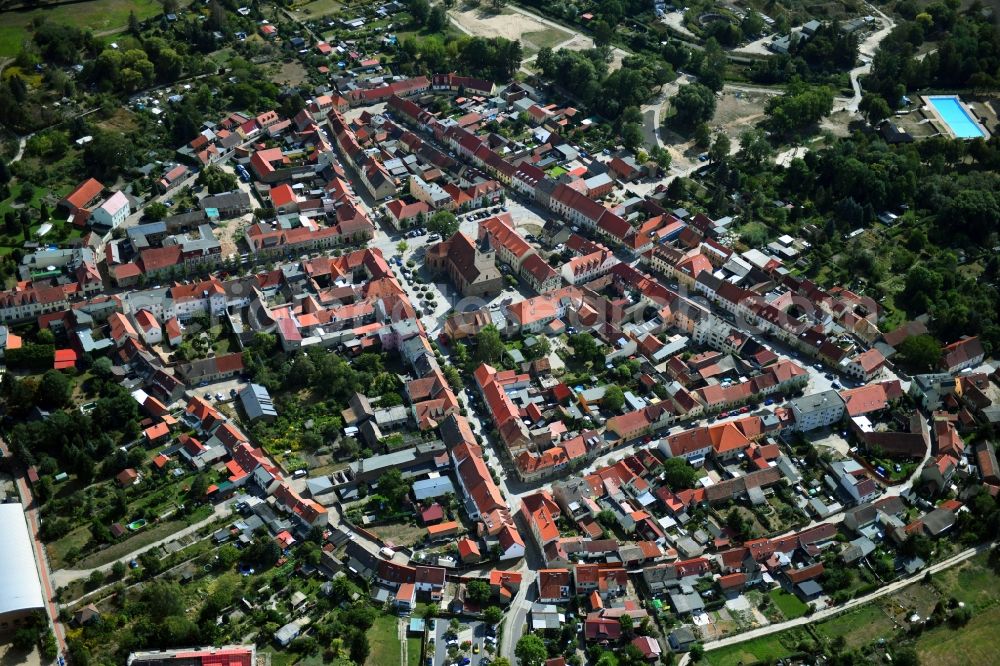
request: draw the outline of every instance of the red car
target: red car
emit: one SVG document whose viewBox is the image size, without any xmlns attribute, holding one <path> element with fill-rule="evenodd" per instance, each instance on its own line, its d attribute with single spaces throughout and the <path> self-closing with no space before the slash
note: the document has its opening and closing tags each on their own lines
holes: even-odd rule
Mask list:
<svg viewBox="0 0 1000 666">
<path fill-rule="evenodd" d="M 729 416 L 729 412 L 722 412 L 719 414 L 719 418 L 725 418 Z"/>
<path fill-rule="evenodd" d="M 745 406 L 739 410 L 739 412 L 744 414 L 750 412 L 749 407 Z"/>
</svg>

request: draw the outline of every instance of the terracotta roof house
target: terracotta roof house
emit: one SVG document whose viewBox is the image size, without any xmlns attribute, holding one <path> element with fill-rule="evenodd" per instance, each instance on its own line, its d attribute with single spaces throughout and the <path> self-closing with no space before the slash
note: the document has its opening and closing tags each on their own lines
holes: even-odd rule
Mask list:
<svg viewBox="0 0 1000 666">
<path fill-rule="evenodd" d="M 73 221 L 79 225 L 85 224 L 90 214 L 89 207 L 97 201 L 104 189 L 104 185 L 92 177 L 80 183 L 69 195 L 59 201 L 58 206 L 64 210 L 68 215 L 73 217 Z"/>
<path fill-rule="evenodd" d="M 966 336 L 942 348 L 942 355 L 941 366 L 946 372 L 953 373 L 977 365 L 982 362 L 985 356 L 985 352 L 981 342 L 978 337 L 970 337 Z"/>
<path fill-rule="evenodd" d="M 119 486 L 123 488 L 134 485 L 139 482 L 139 473 L 134 469 L 128 468 L 118 474 L 115 478 Z"/>
</svg>

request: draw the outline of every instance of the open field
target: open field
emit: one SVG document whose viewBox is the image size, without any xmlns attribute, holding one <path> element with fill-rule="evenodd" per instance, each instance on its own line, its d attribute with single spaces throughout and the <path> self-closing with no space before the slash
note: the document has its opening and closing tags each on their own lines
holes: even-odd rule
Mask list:
<svg viewBox="0 0 1000 666">
<path fill-rule="evenodd" d="M 81 550 L 91 539 L 91 534 L 89 526 L 83 525 L 72 530 L 60 538 L 50 543 L 46 544 L 50 565 L 54 571 L 67 566 L 66 556 L 72 549 Z"/>
<path fill-rule="evenodd" d="M 300 14 L 306 17 L 315 17 L 322 16 L 334 13 L 341 9 L 344 6 L 336 0 L 314 0 L 310 2 L 303 2 L 294 4 L 292 10 L 295 14 Z"/>
<path fill-rule="evenodd" d="M 933 664 L 937 666 L 983 666 L 997 663 L 997 647 L 996 628 L 1000 618 L 1000 606 L 993 606 L 985 612 L 975 615 L 965 627 L 956 630 L 944 625 L 926 632 L 917 640 L 916 648 L 922 664 Z"/>
<path fill-rule="evenodd" d="M 92 30 L 96 33 L 108 32 L 127 27 L 129 11 L 134 11 L 140 20 L 155 16 L 163 10 L 161 4 L 155 0 L 89 0 L 91 1 L 48 7 L 41 7 L 25 11 L 6 11 L 0 14 L 0 57 L 11 57 L 18 53 L 24 40 L 28 38 L 31 25 L 36 19 L 71 24 L 79 28 Z"/>
<path fill-rule="evenodd" d="M 293 62 L 287 63 L 283 62 L 278 66 L 274 68 L 275 70 L 272 74 L 272 79 L 275 83 L 293 86 L 300 86 L 309 79 L 305 69 L 299 62 Z"/>
<path fill-rule="evenodd" d="M 414 524 L 402 523 L 394 523 L 390 524 L 370 527 L 370 530 L 378 536 L 381 540 L 390 541 L 399 546 L 407 546 L 415 544 L 427 534 L 426 528 L 418 526 Z"/>
<path fill-rule="evenodd" d="M 367 634 L 370 650 L 365 666 L 401 666 L 401 645 L 398 632 L 398 618 L 390 615 L 382 615 L 377 618 Z"/>
<path fill-rule="evenodd" d="M 782 643 L 782 638 L 794 632 L 783 632 L 779 634 L 775 634 L 705 653 L 704 662 L 713 666 L 740 666 L 744 664 L 752 664 L 760 662 L 773 662 L 790 654 L 793 650 Z"/>
<path fill-rule="evenodd" d="M 859 647 L 867 644 L 878 638 L 891 636 L 894 628 L 892 622 L 878 605 L 870 604 L 851 612 L 840 615 L 816 625 L 817 633 L 832 639 L 837 636 L 843 636 L 850 648 Z"/>
</svg>

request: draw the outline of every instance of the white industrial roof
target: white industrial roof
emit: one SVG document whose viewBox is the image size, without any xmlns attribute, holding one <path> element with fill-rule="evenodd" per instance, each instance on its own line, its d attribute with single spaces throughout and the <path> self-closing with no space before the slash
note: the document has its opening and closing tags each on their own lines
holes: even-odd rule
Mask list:
<svg viewBox="0 0 1000 666">
<path fill-rule="evenodd" d="M 3 564 L 0 568 L 0 615 L 16 611 L 44 608 L 44 602 L 32 547 L 23 508 L 19 503 L 0 504 L 0 534 L 4 535 L 0 548 L 0 560 Z"/>
</svg>

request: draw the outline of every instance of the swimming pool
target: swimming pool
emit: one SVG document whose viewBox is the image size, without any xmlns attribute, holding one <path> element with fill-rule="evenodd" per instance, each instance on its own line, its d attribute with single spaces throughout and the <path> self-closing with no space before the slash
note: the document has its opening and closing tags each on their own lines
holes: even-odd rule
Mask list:
<svg viewBox="0 0 1000 666">
<path fill-rule="evenodd" d="M 927 98 L 945 123 L 957 138 L 985 138 L 985 134 L 961 103 L 957 96 L 936 96 Z"/>
</svg>

